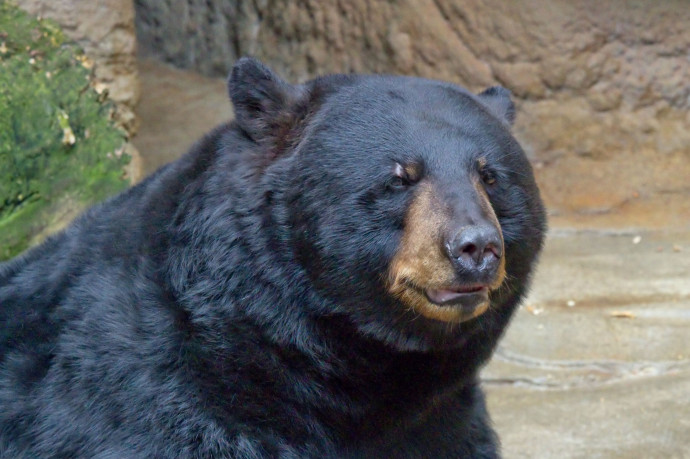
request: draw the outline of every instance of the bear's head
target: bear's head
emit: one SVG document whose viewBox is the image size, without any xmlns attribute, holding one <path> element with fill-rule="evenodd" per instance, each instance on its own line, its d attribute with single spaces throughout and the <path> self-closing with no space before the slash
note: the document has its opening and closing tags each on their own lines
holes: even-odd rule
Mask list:
<svg viewBox="0 0 690 459">
<path fill-rule="evenodd" d="M 525 291 L 530 273 L 541 247 L 545 230 L 545 216 L 529 161 L 510 132 L 514 111 L 508 90 L 496 86 L 476 95 L 455 85 L 426 79 L 394 76 L 337 75 L 322 77 L 301 85 L 289 85 L 256 60 L 244 57 L 235 66 L 228 83 L 238 126 L 256 146 L 253 174 L 266 188 L 267 203 L 275 214 L 271 223 L 285 228 L 284 247 L 326 304 L 314 314 L 346 315 L 363 333 L 406 349 L 459 345 L 473 330 L 505 322 Z"/>
</svg>

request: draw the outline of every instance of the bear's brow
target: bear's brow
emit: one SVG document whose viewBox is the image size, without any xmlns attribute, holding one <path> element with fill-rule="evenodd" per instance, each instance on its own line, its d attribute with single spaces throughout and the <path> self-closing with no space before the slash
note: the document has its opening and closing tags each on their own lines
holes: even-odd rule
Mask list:
<svg viewBox="0 0 690 459">
<path fill-rule="evenodd" d="M 403 163 L 403 167 L 407 175 L 411 181 L 415 182 L 421 179 L 424 173 L 424 164 L 420 161 L 411 162 Z"/>
</svg>

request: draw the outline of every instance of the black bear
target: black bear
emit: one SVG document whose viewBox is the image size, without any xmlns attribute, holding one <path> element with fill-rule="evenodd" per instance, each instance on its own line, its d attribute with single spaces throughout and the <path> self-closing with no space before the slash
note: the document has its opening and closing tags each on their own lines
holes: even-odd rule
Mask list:
<svg viewBox="0 0 690 459">
<path fill-rule="evenodd" d="M 212 131 L 178 161 L 166 166 L 135 187 L 89 210 L 63 232 L 0 268 L 0 456 L 10 458 L 362 458 L 499 457 L 499 448 L 478 383 L 478 369 L 487 361 L 525 291 L 545 233 L 545 216 L 530 164 L 510 131 L 514 108 L 507 90 L 496 87 L 476 95 L 450 83 L 400 76 L 331 75 L 291 86 L 255 59 L 243 58 L 234 65 L 228 84 L 237 119 Z"/>
</svg>

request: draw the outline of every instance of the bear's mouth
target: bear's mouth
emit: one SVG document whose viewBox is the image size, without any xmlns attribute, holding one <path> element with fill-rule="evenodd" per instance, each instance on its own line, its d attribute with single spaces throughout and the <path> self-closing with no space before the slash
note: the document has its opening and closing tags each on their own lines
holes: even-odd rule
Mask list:
<svg viewBox="0 0 690 459">
<path fill-rule="evenodd" d="M 490 304 L 489 295 L 489 286 L 482 284 L 471 284 L 473 285 L 453 286 L 449 286 L 441 288 L 428 288 L 424 289 L 423 294 L 426 301 L 418 305 L 417 311 L 429 318 L 446 322 L 460 323 L 473 319 L 481 315 L 488 310 Z"/>
<path fill-rule="evenodd" d="M 455 286 L 437 289 L 425 289 L 424 292 L 427 299 L 432 303 L 439 306 L 467 306 L 483 302 L 488 300 L 488 286 L 483 284 L 475 284 L 464 286 Z"/>
<path fill-rule="evenodd" d="M 490 302 L 489 297 L 490 286 L 486 284 L 447 285 L 440 287 L 422 287 L 408 281 L 406 285 L 410 292 L 415 292 L 411 298 L 417 298 L 409 303 L 416 312 L 428 318 L 443 322 L 460 323 L 478 317 L 488 310 Z"/>
</svg>

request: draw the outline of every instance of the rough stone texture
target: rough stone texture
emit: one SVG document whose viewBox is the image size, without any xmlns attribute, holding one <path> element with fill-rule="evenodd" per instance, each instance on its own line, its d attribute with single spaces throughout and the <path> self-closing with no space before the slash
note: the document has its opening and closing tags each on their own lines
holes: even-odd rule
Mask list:
<svg viewBox="0 0 690 459">
<path fill-rule="evenodd" d="M 227 93 L 226 79 L 205 77 L 198 74 L 174 68 L 151 59 L 141 59 L 139 65 L 142 88 L 142 95 L 137 114 L 142 121 L 139 131 L 133 141 L 138 150 L 142 152 L 143 172 L 148 175 L 165 164 L 175 160 L 187 152 L 191 145 L 214 127 L 231 119 L 233 114 Z"/>
<path fill-rule="evenodd" d="M 131 0 L 18 0 L 19 6 L 30 13 L 56 21 L 70 39 L 76 42 L 95 63 L 95 86 L 98 91 L 107 90 L 110 99 L 117 103 L 116 120 L 132 135 L 136 130 L 137 124 L 134 109 L 139 99 L 139 85 L 136 61 L 136 37 L 134 27 L 134 8 Z"/>
<path fill-rule="evenodd" d="M 389 72 L 411 74 L 455 81 L 476 90 L 498 83 L 510 88 L 518 98 L 519 113 L 516 132 L 527 146 L 552 215 L 577 217 L 588 223 L 594 216 L 632 207 L 653 212 L 668 195 L 690 196 L 690 84 L 690 27 L 690 11 L 685 0 L 656 1 L 536 0 L 408 0 L 393 3 L 381 0 L 305 0 L 293 3 L 280 0 L 135 0 L 140 45 L 148 55 L 211 75 L 224 75 L 237 56 L 255 54 L 292 79 L 302 80 L 323 72 Z M 681 219 L 690 220 L 690 208 L 679 209 Z"/>
</svg>

